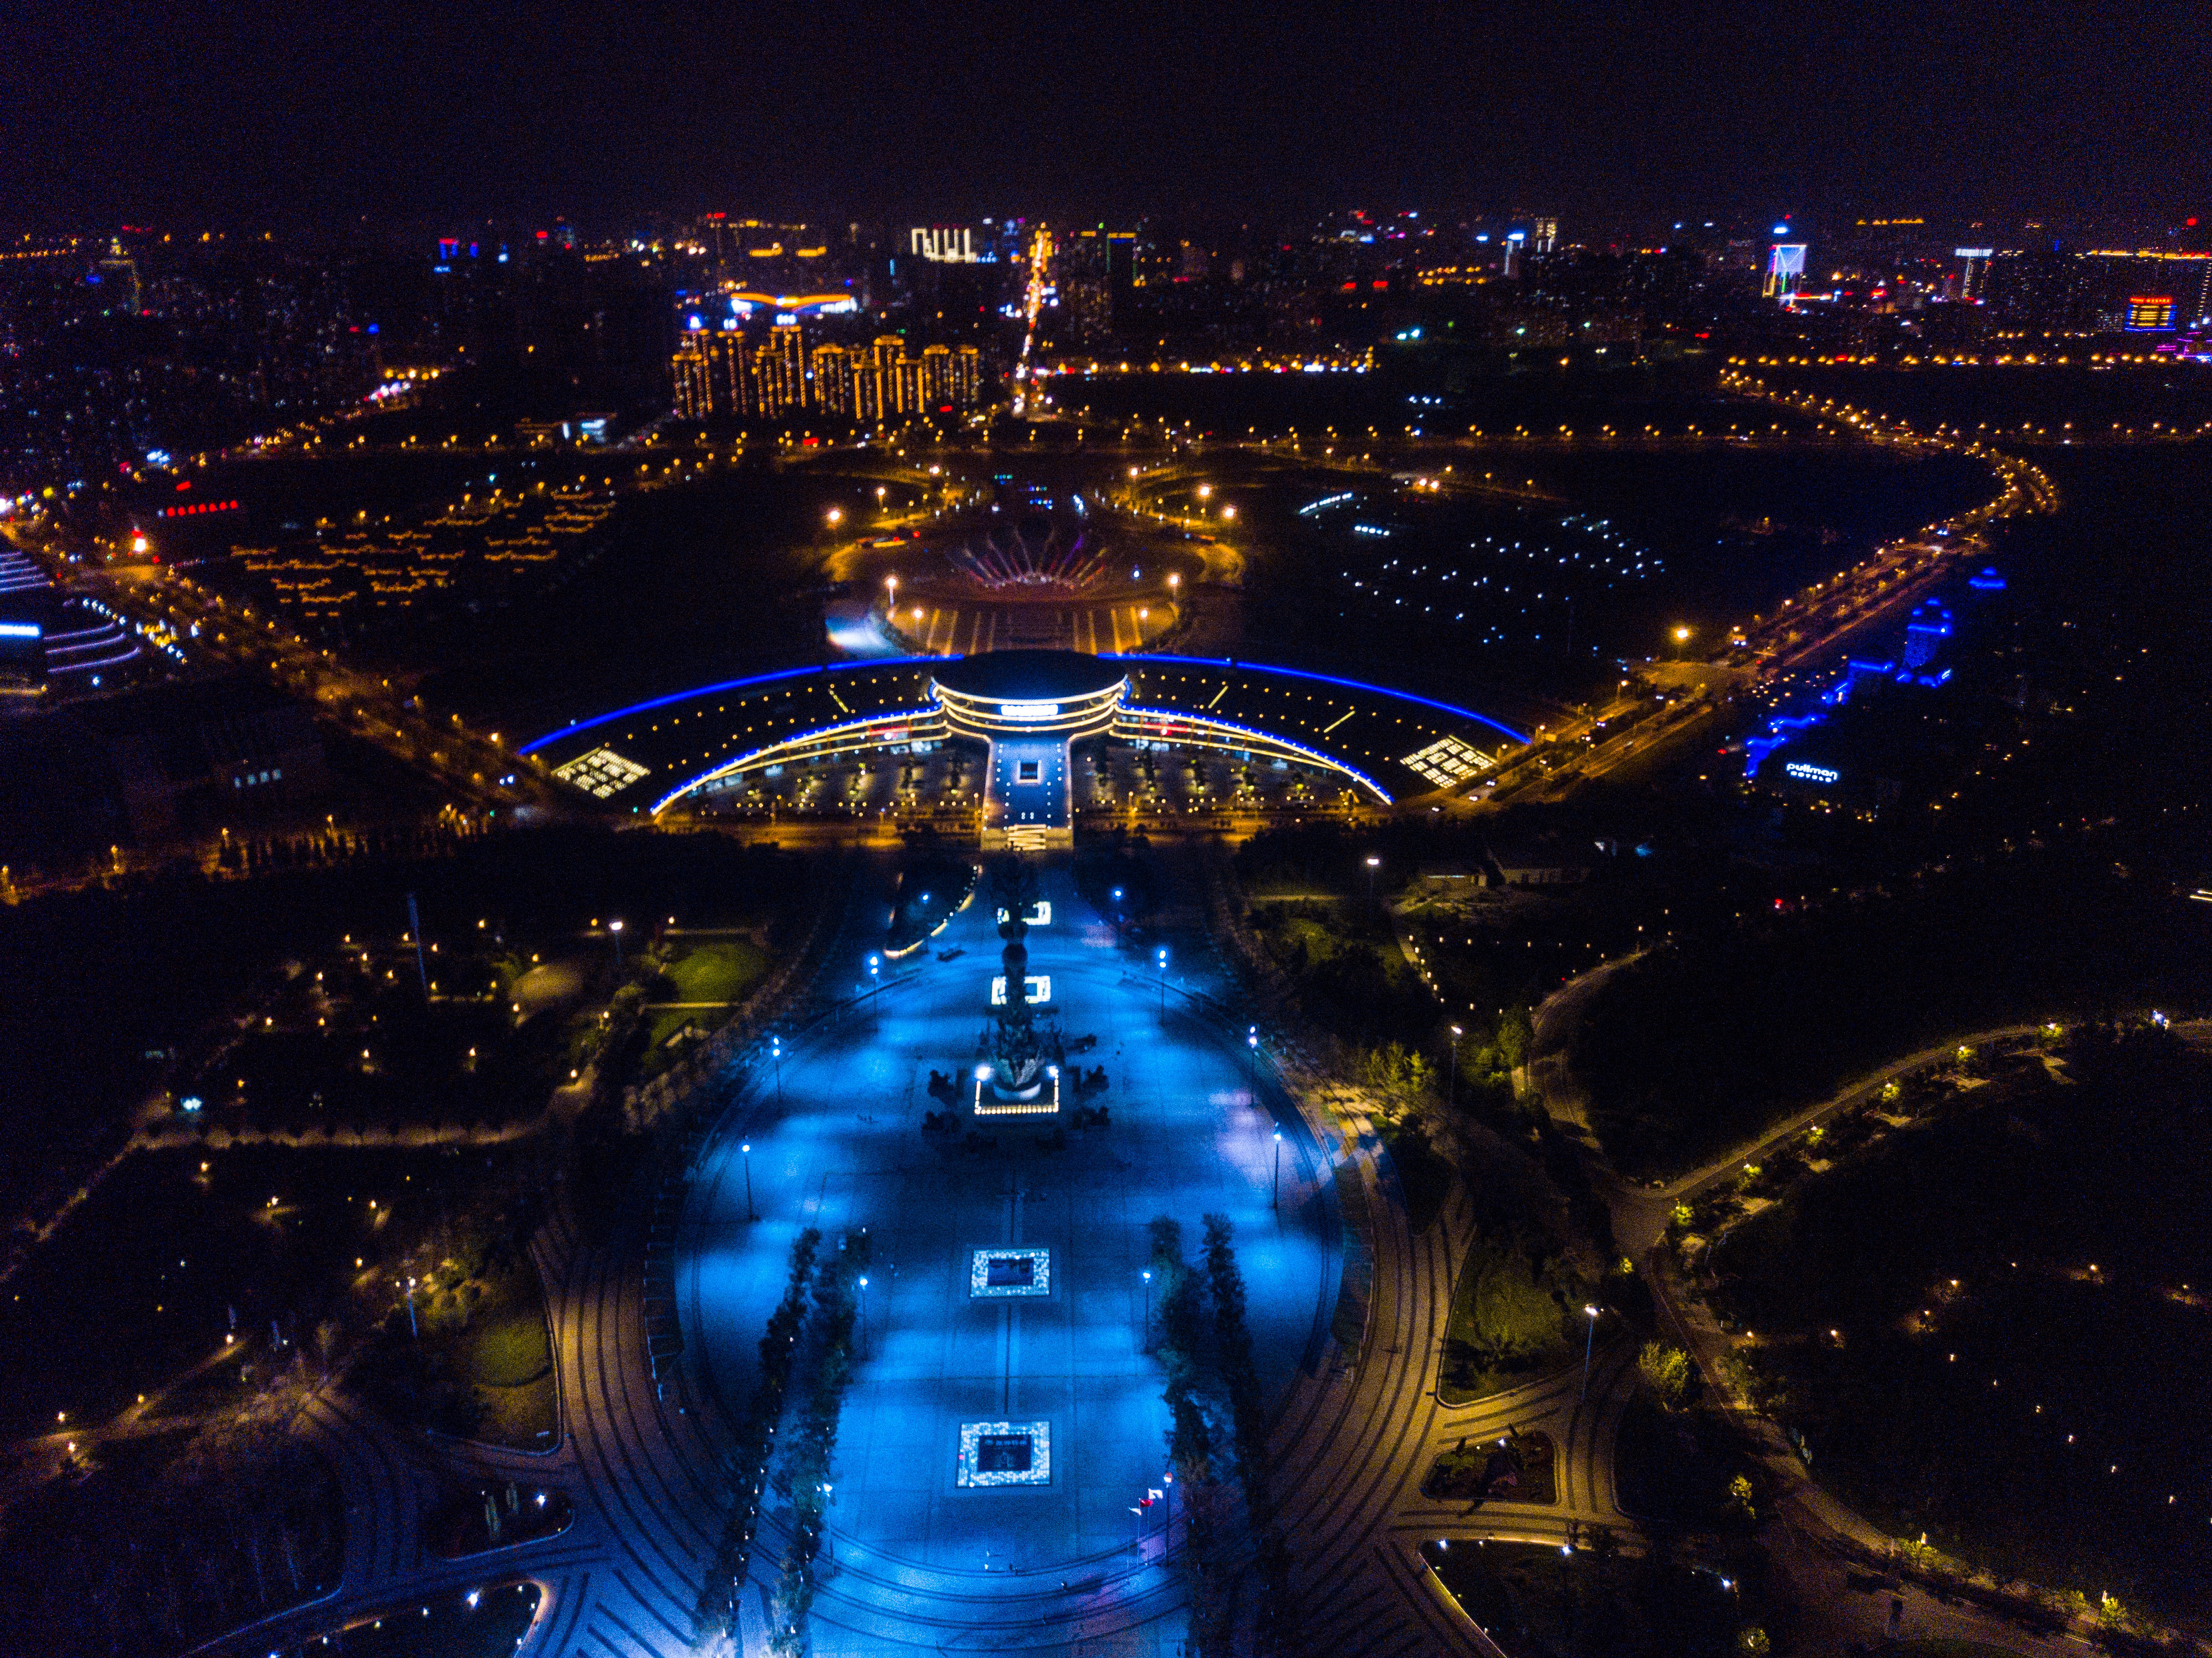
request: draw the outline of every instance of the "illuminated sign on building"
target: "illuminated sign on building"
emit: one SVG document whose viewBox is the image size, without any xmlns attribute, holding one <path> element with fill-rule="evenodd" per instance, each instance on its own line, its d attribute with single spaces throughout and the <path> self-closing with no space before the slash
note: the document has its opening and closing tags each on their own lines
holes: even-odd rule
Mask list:
<svg viewBox="0 0 2212 1658">
<path fill-rule="evenodd" d="M 2172 296 L 2130 296 L 2127 302 L 2126 319 L 2124 325 L 2127 331 L 2171 331 L 2174 327 L 2176 302 Z"/>
<path fill-rule="evenodd" d="M 1793 762 L 1785 763 L 1785 774 L 1793 779 L 1826 785 L 1832 785 L 1840 781 L 1840 773 L 1836 769 L 1803 762 Z"/>
<path fill-rule="evenodd" d="M 927 227 L 910 230 L 910 252 L 930 263 L 977 263 L 980 257 L 974 249 L 971 229 L 964 227 Z"/>
<path fill-rule="evenodd" d="M 1055 702 L 1009 702 L 1001 704 L 1000 711 L 1003 718 L 1023 721 L 1054 720 L 1060 716 L 1060 705 Z"/>
</svg>

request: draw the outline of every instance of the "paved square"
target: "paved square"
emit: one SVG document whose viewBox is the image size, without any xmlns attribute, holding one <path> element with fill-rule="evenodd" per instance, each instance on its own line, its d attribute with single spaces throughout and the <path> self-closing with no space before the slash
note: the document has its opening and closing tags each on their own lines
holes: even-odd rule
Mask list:
<svg viewBox="0 0 2212 1658">
<path fill-rule="evenodd" d="M 988 1017 L 996 905 L 972 903 L 872 999 L 784 1048 L 781 1104 L 772 1083 L 750 1098 L 697 1181 L 677 1274 L 679 1315 L 719 1411 L 741 1409 L 757 1378 L 760 1336 L 784 1288 L 792 1241 L 802 1227 L 820 1227 L 825 1250 L 865 1227 L 872 1244 L 866 1343 L 840 1416 L 830 1524 L 837 1559 L 877 1580 L 906 1582 L 915 1573 L 972 1574 L 978 1583 L 1129 1556 L 1144 1525 L 1130 1510 L 1164 1480 L 1167 1429 L 1148 1228 L 1157 1217 L 1179 1223 L 1184 1260 L 1195 1261 L 1205 1215 L 1231 1221 L 1263 1394 L 1276 1400 L 1299 1367 L 1318 1362 L 1338 1292 L 1341 1232 L 1328 1174 L 1302 1137 L 1285 1136 L 1280 1208 L 1273 1202 L 1276 1120 L 1253 1102 L 1242 1035 L 1193 1020 L 1171 987 L 1164 999 L 1151 945 L 1132 950 L 1077 893 L 1068 859 L 1040 859 L 1040 898 L 1053 904 L 1055 926 L 1028 934 L 1029 974 L 1048 975 L 1068 1040 L 1096 1038 L 1084 1056 L 1107 1073 L 1110 1122 L 1074 1127 L 1063 1094 L 1061 1115 L 992 1114 L 972 1105 L 977 1039 Z M 826 981 L 860 983 L 883 935 L 864 918 L 837 944 Z M 933 1072 L 960 1078 L 960 1132 L 925 1129 Z M 1005 1424 L 1008 1439 L 1035 1426 L 1024 1471 L 1020 1444 L 981 1444 L 981 1428 Z M 1197 938 L 1171 933 L 1176 962 L 1200 959 Z M 1038 1100 L 997 1108 L 1050 1111 L 1050 1082 Z"/>
</svg>

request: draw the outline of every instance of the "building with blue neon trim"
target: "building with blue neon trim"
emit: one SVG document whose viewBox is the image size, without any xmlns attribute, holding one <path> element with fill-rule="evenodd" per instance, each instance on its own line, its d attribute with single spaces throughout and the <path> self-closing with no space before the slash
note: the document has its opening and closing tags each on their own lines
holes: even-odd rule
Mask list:
<svg viewBox="0 0 2212 1658">
<path fill-rule="evenodd" d="M 980 787 L 960 797 L 973 824 L 991 844 L 1060 845 L 1099 805 L 1095 756 L 1078 765 L 1074 747 L 1104 744 L 1141 754 L 1176 753 L 1191 761 L 1295 775 L 1304 811 L 1331 805 L 1377 806 L 1473 788 L 1522 734 L 1480 712 L 1341 677 L 1274 665 L 1187 657 L 1006 650 L 975 658 L 935 657 L 793 670 L 726 681 L 652 699 L 577 722 L 525 745 L 559 777 L 617 809 L 641 814 L 732 810 L 763 797 L 763 784 L 799 768 L 819 780 L 823 768 L 896 762 L 908 775 L 924 756 L 962 750 L 981 759 Z M 817 815 L 836 809 L 817 790 Z M 1177 810 L 1220 811 L 1210 801 Z"/>
</svg>

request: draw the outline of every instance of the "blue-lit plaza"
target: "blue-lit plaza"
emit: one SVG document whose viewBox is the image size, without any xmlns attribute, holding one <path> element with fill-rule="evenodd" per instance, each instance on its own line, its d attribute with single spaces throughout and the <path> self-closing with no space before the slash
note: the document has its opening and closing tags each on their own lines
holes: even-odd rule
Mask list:
<svg viewBox="0 0 2212 1658">
<path fill-rule="evenodd" d="M 1164 1215 L 1182 1224 L 1186 1258 L 1195 1258 L 1203 1215 L 1232 1221 L 1262 1382 L 1271 1402 L 1322 1361 L 1340 1284 L 1341 1224 L 1327 1163 L 1296 1120 L 1255 1103 L 1251 1058 L 1243 1038 L 1197 1013 L 1172 956 L 1164 989 L 1152 950 L 1125 945 L 1079 896 L 1064 864 L 1040 870 L 1053 920 L 1027 933 L 1030 975 L 1045 980 L 1070 1049 L 1058 1112 L 977 1116 L 975 1072 L 1000 942 L 988 886 L 926 946 L 883 968 L 882 988 L 793 1044 L 722 1128 L 696 1179 L 676 1265 L 678 1317 L 703 1390 L 726 1409 L 744 1400 L 796 1233 L 818 1226 L 827 1249 L 866 1228 L 872 1247 L 861 1361 L 840 1423 L 826 1552 L 836 1568 L 815 1605 L 814 1649 L 823 1652 L 972 1641 L 985 1630 L 1024 1646 L 1119 1631 L 1115 1650 L 1173 1652 L 1181 1636 L 1182 1586 L 1161 1558 L 1172 1499 L 1132 1512 L 1169 1481 L 1162 1371 L 1152 1345 L 1148 1222 Z M 868 984 L 882 912 L 862 901 L 823 977 L 852 991 Z M 1073 1071 L 1104 1066 L 1109 1126 L 1074 1127 Z M 950 1073 L 959 1087 L 955 1130 L 925 1130 L 931 1072 Z M 744 1616 L 757 1630 L 775 1550 L 757 1552 Z M 773 1536 L 784 1498 L 773 1497 L 763 1537 Z"/>
</svg>

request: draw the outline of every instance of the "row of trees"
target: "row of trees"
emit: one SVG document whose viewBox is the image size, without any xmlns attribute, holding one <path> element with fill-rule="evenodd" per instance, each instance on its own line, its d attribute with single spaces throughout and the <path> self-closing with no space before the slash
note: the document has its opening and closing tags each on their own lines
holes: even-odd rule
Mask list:
<svg viewBox="0 0 2212 1658">
<path fill-rule="evenodd" d="M 738 1633 L 738 1601 L 748 1574 L 762 1497 L 805 1314 L 806 1297 L 821 1237 L 818 1229 L 808 1227 L 793 1242 L 786 1289 L 759 1344 L 760 1371 L 736 1436 L 738 1448 L 730 1465 L 739 1486 L 724 1523 L 713 1564 L 705 1576 L 695 1619 L 701 1641 L 718 1643 L 716 1650 L 732 1649 Z"/>
<path fill-rule="evenodd" d="M 793 1503 L 793 1537 L 782 1564 L 775 1603 L 769 1650 L 779 1658 L 803 1658 L 808 1649 L 807 1622 L 817 1584 L 816 1568 L 830 1490 L 830 1473 L 845 1392 L 853 1376 L 857 1284 L 870 1261 L 870 1242 L 865 1230 L 842 1241 L 837 1255 L 817 1274 L 806 1343 L 811 1356 L 811 1382 L 786 1443 L 780 1483 L 787 1485 Z"/>
</svg>

